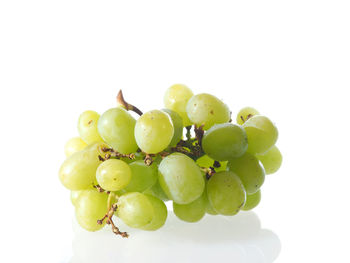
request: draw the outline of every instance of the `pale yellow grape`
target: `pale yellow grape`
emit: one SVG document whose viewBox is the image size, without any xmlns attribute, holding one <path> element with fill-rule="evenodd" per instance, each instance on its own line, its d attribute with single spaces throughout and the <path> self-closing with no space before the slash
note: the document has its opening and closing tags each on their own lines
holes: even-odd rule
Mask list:
<svg viewBox="0 0 350 263">
<path fill-rule="evenodd" d="M 150 188 L 157 182 L 158 178 L 158 172 L 157 166 L 154 162 L 149 166 L 145 164 L 143 160 L 136 160 L 138 161 L 131 162 L 129 165 L 132 174 L 131 179 L 129 183 L 126 187 L 125 190 L 129 192 L 142 192 Z"/>
<path fill-rule="evenodd" d="M 170 117 L 167 113 L 159 110 L 153 110 L 143 114 L 136 122 L 135 131 L 135 137 L 137 144 L 142 151 L 147 153 L 154 154 L 163 151 L 170 143 L 173 137 L 174 133 L 174 127 Z"/>
<path fill-rule="evenodd" d="M 207 130 L 215 124 L 217 124 L 229 122 L 230 118 L 230 111 L 226 104 L 225 104 L 220 100 L 216 97 L 210 94 L 202 93 L 203 94 L 198 94 L 192 97 L 188 102 L 186 107 L 186 111 L 189 118 L 191 122 L 199 126 L 204 124 L 204 130 Z"/>
<path fill-rule="evenodd" d="M 190 203 L 186 204 L 178 204 L 174 202 L 173 203 L 173 210 L 175 215 L 180 219 L 187 222 L 196 222 L 203 218 L 206 212 L 206 196 L 203 190 L 203 194 L 197 199 Z"/>
<path fill-rule="evenodd" d="M 251 107 L 244 107 L 239 111 L 237 115 L 236 120 L 239 125 L 241 125 L 250 118 L 254 116 L 259 114 L 259 112 L 255 109 Z"/>
<path fill-rule="evenodd" d="M 88 144 L 94 143 L 97 142 L 101 142 L 103 141 L 98 131 L 97 126 L 100 115 L 97 112 L 88 110 L 82 113 L 79 118 L 78 123 L 78 131 L 82 140 Z"/>
<path fill-rule="evenodd" d="M 115 107 L 117 108 L 112 108 L 103 113 L 100 118 L 98 124 L 98 130 L 103 140 L 115 150 L 121 153 L 126 154 L 136 152 L 137 148 L 138 148 L 134 137 L 134 131 L 136 120 L 124 109 L 120 107 Z"/>
<path fill-rule="evenodd" d="M 229 171 L 222 171 L 224 172 L 215 173 L 209 180 L 207 184 L 207 192 L 208 198 L 214 210 L 219 213 L 223 215 L 234 215 L 238 213 L 241 208 L 245 203 L 246 197 L 246 193 L 243 185 L 241 181 L 238 176 L 234 173 Z"/>
<path fill-rule="evenodd" d="M 256 207 L 259 203 L 261 199 L 261 192 L 260 190 L 255 193 L 250 195 L 248 193 L 247 196 L 246 202 L 242 209 L 242 210 L 246 211 L 251 210 Z"/>
<path fill-rule="evenodd" d="M 116 159 L 109 159 L 100 164 L 96 172 L 96 178 L 98 183 L 104 190 L 109 191 L 117 191 L 122 189 L 126 187 L 129 183 L 131 179 L 132 173 L 130 168 L 128 164 L 123 161 Z"/>
<path fill-rule="evenodd" d="M 158 198 L 151 195 L 146 194 L 146 195 L 148 199 L 151 203 L 153 207 L 154 211 L 154 216 L 151 222 L 148 224 L 140 228 L 143 230 L 153 231 L 158 229 L 162 227 L 165 223 L 167 218 L 167 208 L 163 201 Z"/>
<path fill-rule="evenodd" d="M 176 112 L 172 110 L 168 109 L 163 109 L 163 111 L 167 113 L 170 117 L 172 121 L 174 128 L 174 134 L 172 139 L 170 143 L 170 146 L 174 146 L 181 140 L 183 133 L 183 122 L 181 116 Z"/>
<path fill-rule="evenodd" d="M 135 228 L 139 228 L 144 227 L 152 222 L 155 216 L 154 209 L 152 203 L 146 195 L 141 193 L 135 192 L 130 192 L 132 193 L 127 193 L 119 197 L 117 204 L 118 208 L 117 209 L 117 216 L 121 218 L 125 224 L 131 227 Z"/>
<path fill-rule="evenodd" d="M 200 169 L 192 159 L 184 154 L 180 153 L 172 153 L 163 159 L 160 164 L 158 168 L 159 174 L 159 183 L 162 188 L 168 197 L 172 200 L 179 204 L 187 204 L 195 200 L 200 197 L 203 192 L 205 186 L 205 182 Z"/>
<path fill-rule="evenodd" d="M 80 195 L 84 190 L 80 190 L 74 191 L 75 190 L 71 191 L 70 196 L 71 204 L 72 202 L 73 206 L 76 206 L 77 202 L 78 199 Z"/>
<path fill-rule="evenodd" d="M 69 139 L 65 145 L 64 149 L 66 157 L 68 157 L 72 155 L 74 153 L 82 150 L 88 145 L 79 137 L 75 137 L 70 139 Z"/>
<path fill-rule="evenodd" d="M 262 154 L 269 150 L 276 142 L 278 137 L 278 131 L 276 127 L 266 116 L 257 115 L 250 118 L 242 125 L 245 130 L 247 135 L 248 141 L 248 147 L 247 151 L 253 154 Z"/>
<path fill-rule="evenodd" d="M 101 225 L 96 222 L 103 218 L 107 211 L 107 203 L 108 195 L 105 193 L 100 193 L 95 190 L 84 190 L 79 196 L 79 198 L 75 206 L 76 217 L 78 222 L 80 226 L 89 231 L 96 231 L 104 227 L 105 222 Z"/>
<path fill-rule="evenodd" d="M 278 171 L 282 163 L 282 159 L 283 159 L 282 155 L 280 151 L 277 147 L 278 146 L 273 146 L 273 147 L 269 149 L 266 153 L 259 155 L 261 154 L 258 154 L 255 156 L 259 159 L 263 166 L 265 170 L 266 174 L 270 174 L 274 173 Z"/>
<path fill-rule="evenodd" d="M 183 125 L 186 126 L 192 125 L 192 124 L 189 119 L 186 112 L 186 106 L 189 99 L 193 96 L 193 92 L 186 86 L 182 84 L 176 84 L 168 88 L 164 96 L 164 104 L 166 108 L 174 111 L 178 113 L 181 117 L 183 121 Z"/>
<path fill-rule="evenodd" d="M 144 191 L 145 194 L 149 194 L 154 196 L 162 200 L 163 201 L 168 201 L 169 199 L 160 185 L 158 179 L 155 184 L 150 188 Z"/>
</svg>

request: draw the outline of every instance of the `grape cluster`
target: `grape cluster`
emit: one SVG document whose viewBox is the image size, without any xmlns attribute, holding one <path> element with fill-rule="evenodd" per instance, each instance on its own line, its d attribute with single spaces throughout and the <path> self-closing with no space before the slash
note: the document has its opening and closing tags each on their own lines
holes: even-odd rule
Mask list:
<svg viewBox="0 0 350 263">
<path fill-rule="evenodd" d="M 71 191 L 71 200 L 74 206 L 77 220 L 82 227 L 90 231 L 97 231 L 106 224 L 111 225 L 113 233 L 128 237 L 127 233 L 120 231 L 112 219 L 120 218 L 127 226 L 144 230 L 156 230 L 163 226 L 167 217 L 166 201 L 172 201 L 174 214 L 180 219 L 187 222 L 198 222 L 205 214 L 233 216 L 241 210 L 250 210 L 257 206 L 261 199 L 260 189 L 264 182 L 266 174 L 275 173 L 282 163 L 282 155 L 275 145 L 278 135 L 277 129 L 271 121 L 253 108 L 247 107 L 240 110 L 237 116 L 237 124 L 232 124 L 231 113 L 227 105 L 213 95 L 204 93 L 195 95 L 186 85 L 175 84 L 165 92 L 164 101 L 165 109 L 153 110 L 143 113 L 136 107 L 126 102 L 121 91 L 117 98 L 118 106 L 110 109 L 100 115 L 93 111 L 86 111 L 81 114 L 78 121 L 79 137 L 72 138 L 66 143 L 65 150 L 66 158 L 59 171 L 59 177 L 63 185 Z M 129 111 L 133 111 L 141 116 L 136 120 Z"/>
</svg>

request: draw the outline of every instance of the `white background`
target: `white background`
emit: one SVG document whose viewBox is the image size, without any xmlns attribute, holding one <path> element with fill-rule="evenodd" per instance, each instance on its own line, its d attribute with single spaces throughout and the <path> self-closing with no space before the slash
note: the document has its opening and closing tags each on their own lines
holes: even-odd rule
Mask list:
<svg viewBox="0 0 350 263">
<path fill-rule="evenodd" d="M 76 124 L 79 114 L 87 108 L 101 112 L 115 105 L 115 97 L 119 89 L 123 89 L 126 98 L 144 111 L 163 107 L 162 99 L 165 89 L 177 82 L 186 84 L 196 93 L 209 92 L 224 100 L 235 114 L 243 106 L 253 106 L 272 119 L 279 128 L 280 135 L 278 144 L 284 156 L 283 166 L 277 174 L 268 176 L 262 190 L 262 202 L 255 211 L 263 227 L 272 230 L 281 241 L 282 249 L 276 262 L 350 262 L 349 247 L 350 224 L 349 207 L 350 172 L 349 167 L 350 127 L 349 123 L 350 53 L 350 10 L 349 1 L 328 0 L 260 1 L 150 1 L 37 1 L 2 0 L 0 4 L 0 35 L 1 179 L 1 262 L 69 262 L 71 254 L 73 209 L 69 202 L 69 192 L 59 183 L 57 171 L 64 158 L 63 147 L 66 140 L 77 135 Z"/>
</svg>

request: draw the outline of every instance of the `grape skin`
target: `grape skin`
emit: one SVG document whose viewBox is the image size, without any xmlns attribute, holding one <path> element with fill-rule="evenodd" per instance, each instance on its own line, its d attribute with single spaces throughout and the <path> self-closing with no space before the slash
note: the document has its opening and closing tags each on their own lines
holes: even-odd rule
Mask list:
<svg viewBox="0 0 350 263">
<path fill-rule="evenodd" d="M 256 157 L 259 159 L 263 166 L 265 170 L 266 174 L 272 174 L 278 171 L 282 163 L 283 158 L 281 153 L 277 146 L 273 146 L 273 147 L 269 149 L 266 153 L 259 155 L 261 154 L 257 154 Z"/>
<path fill-rule="evenodd" d="M 145 226 L 141 227 L 142 230 L 153 231 L 154 231 L 160 228 L 165 224 L 167 217 L 167 208 L 163 201 L 156 197 L 151 195 L 145 194 L 145 195 L 151 203 L 153 207 L 154 211 L 154 216 L 151 222 Z"/>
<path fill-rule="evenodd" d="M 189 119 L 186 112 L 186 106 L 189 99 L 193 96 L 193 92 L 186 86 L 182 84 L 175 84 L 167 89 L 164 96 L 164 104 L 166 108 L 174 111 L 178 113 L 181 117 L 183 121 L 183 126 L 188 126 L 192 124 Z"/>
<path fill-rule="evenodd" d="M 154 154 L 162 151 L 168 146 L 172 139 L 174 134 L 174 127 L 170 117 L 168 114 L 159 110 L 153 110 L 143 114 L 136 122 L 135 131 L 135 137 L 137 144 L 141 150 L 145 152 L 150 154 Z"/>
<path fill-rule="evenodd" d="M 169 146 L 174 146 L 181 140 L 183 133 L 183 122 L 181 116 L 176 112 L 169 109 L 163 109 L 162 111 L 166 112 L 170 117 L 172 121 L 174 128 L 174 134 L 170 143 Z"/>
<path fill-rule="evenodd" d="M 146 165 L 143 160 L 139 160 L 129 164 L 129 166 L 131 170 L 131 175 L 132 173 L 131 179 L 129 183 L 125 188 L 126 191 L 131 192 L 142 192 L 148 189 L 154 185 L 157 182 L 158 178 L 158 172 L 157 167 L 155 163 L 149 166 Z"/>
<path fill-rule="evenodd" d="M 238 113 L 236 118 L 237 124 L 242 125 L 250 118 L 256 115 L 259 115 L 259 112 L 255 109 L 251 107 L 243 107 Z"/>
<path fill-rule="evenodd" d="M 80 136 L 85 143 L 89 144 L 97 142 L 101 142 L 103 141 L 99 133 L 97 128 L 98 122 L 100 116 L 97 112 L 88 110 L 82 113 L 79 118 L 78 123 L 78 131 L 80 135 Z"/>
<path fill-rule="evenodd" d="M 67 141 L 65 145 L 64 150 L 66 157 L 68 157 L 75 153 L 76 152 L 83 150 L 88 145 L 79 137 L 73 137 Z"/>
<path fill-rule="evenodd" d="M 229 160 L 231 158 L 238 157 L 244 154 L 248 147 L 247 135 L 244 129 L 240 126 L 235 124 L 229 123 L 222 124 L 217 124 L 211 127 L 204 135 L 202 142 L 202 146 L 205 153 L 210 157 L 216 160 L 223 161 Z"/>
<path fill-rule="evenodd" d="M 257 206 L 260 202 L 261 198 L 261 192 L 259 189 L 256 193 L 249 195 L 248 193 L 247 198 L 245 205 L 243 206 L 242 210 L 246 211 L 251 210 Z"/>
<path fill-rule="evenodd" d="M 188 102 L 186 107 L 186 111 L 189 118 L 191 122 L 192 122 L 198 126 L 204 125 L 204 130 L 207 130 L 215 124 L 217 124 L 229 122 L 230 118 L 230 111 L 226 104 L 225 104 L 220 100 L 214 96 L 206 93 L 201 93 L 203 94 L 198 94 L 192 97 Z"/>
<path fill-rule="evenodd" d="M 206 212 L 206 200 L 205 195 L 203 190 L 203 194 L 197 199 L 190 203 L 186 204 L 178 204 L 174 202 L 173 203 L 173 210 L 176 216 L 180 219 L 184 221 L 194 223 L 192 222 L 197 222 L 201 219 L 202 219 Z"/>
</svg>

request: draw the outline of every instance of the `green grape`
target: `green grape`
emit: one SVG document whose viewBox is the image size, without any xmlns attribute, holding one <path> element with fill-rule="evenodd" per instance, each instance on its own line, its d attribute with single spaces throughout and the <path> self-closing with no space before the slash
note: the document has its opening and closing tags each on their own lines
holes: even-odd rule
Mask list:
<svg viewBox="0 0 350 263">
<path fill-rule="evenodd" d="M 189 118 L 191 122 L 192 122 L 198 126 L 204 124 L 204 130 L 208 129 L 215 124 L 225 123 L 230 120 L 230 111 L 228 107 L 220 100 L 214 96 L 206 93 L 201 93 L 203 94 L 198 94 L 192 97 L 188 102 L 186 107 L 186 111 Z"/>
<path fill-rule="evenodd" d="M 136 120 L 124 109 L 120 107 L 116 107 L 108 110 L 102 114 L 98 123 L 98 130 L 105 142 L 109 145 L 115 150 L 123 154 L 126 154 L 136 152 L 137 148 L 138 148 L 134 137 L 134 131 Z"/>
<path fill-rule="evenodd" d="M 159 110 L 153 110 L 143 114 L 136 122 L 135 131 L 135 137 L 137 144 L 141 150 L 147 153 L 154 154 L 162 151 L 168 146 L 172 139 L 174 134 L 174 127 L 170 117 L 168 114 Z"/>
<path fill-rule="evenodd" d="M 97 112 L 93 111 L 84 111 L 80 116 L 78 122 L 78 131 L 80 135 L 80 136 L 85 143 L 89 144 L 97 142 L 101 142 L 103 141 L 100 135 L 99 134 L 97 127 L 100 116 Z"/>
<path fill-rule="evenodd" d="M 141 193 L 135 192 L 130 192 L 132 193 L 127 193 L 118 198 L 117 204 L 118 208 L 117 209 L 117 216 L 122 219 L 125 224 L 131 227 L 136 228 L 140 228 L 145 226 L 151 223 L 155 215 L 154 209 L 152 203 L 146 195 Z"/>
<path fill-rule="evenodd" d="M 100 193 L 95 190 L 85 190 L 80 192 L 79 198 L 75 206 L 76 217 L 78 222 L 80 226 L 89 231 L 96 231 L 102 228 L 105 223 L 101 224 L 101 225 L 96 222 L 103 218 L 107 211 L 107 203 L 108 195 L 105 193 Z"/>
<path fill-rule="evenodd" d="M 173 210 L 175 215 L 180 219 L 187 222 L 196 222 L 202 219 L 205 214 L 206 210 L 206 198 L 203 190 L 203 194 L 197 199 L 190 203 L 186 204 L 178 204 L 174 202 L 173 203 Z"/>
<path fill-rule="evenodd" d="M 68 157 L 72 155 L 74 153 L 82 150 L 88 145 L 79 137 L 74 137 L 67 141 L 67 142 L 65 145 L 64 149 L 66 157 Z"/>
<path fill-rule="evenodd" d="M 167 195 L 164 192 L 160 185 L 158 179 L 155 184 L 150 188 L 143 192 L 146 194 L 149 194 L 154 196 L 164 201 L 168 201 L 169 199 Z"/>
<path fill-rule="evenodd" d="M 163 201 L 151 195 L 146 195 L 147 197 L 151 203 L 153 207 L 154 211 L 154 216 L 151 222 L 144 226 L 140 228 L 144 230 L 152 231 L 156 230 L 160 228 L 165 224 L 167 217 L 167 208 Z"/>
<path fill-rule="evenodd" d="M 183 134 L 183 124 L 181 116 L 176 112 L 172 110 L 168 109 L 163 109 L 163 111 L 167 113 L 170 117 L 172 121 L 174 128 L 174 134 L 171 141 L 169 145 L 171 146 L 175 146 L 181 139 Z"/>
<path fill-rule="evenodd" d="M 179 204 L 187 204 L 195 200 L 200 197 L 204 189 L 205 185 L 204 179 L 200 169 L 192 159 L 184 154 L 180 153 L 173 153 L 164 158 L 161 162 L 158 168 L 159 172 L 159 181 L 160 185 L 168 197 L 175 202 Z"/>
<path fill-rule="evenodd" d="M 222 171 L 226 171 L 227 161 L 222 161 L 215 164 L 214 163 L 215 161 L 207 155 L 204 155 L 202 156 L 196 160 L 197 165 L 201 167 L 209 168 L 210 167 L 214 168 L 216 172 Z"/>
<path fill-rule="evenodd" d="M 59 176 L 60 180 L 65 187 L 71 190 L 84 190 L 89 188 L 93 185 L 97 184 L 96 177 L 96 171 L 101 162 L 98 158 L 100 144 L 95 144 L 90 146 L 89 146 L 84 150 L 75 153 L 67 158 L 63 163 L 60 168 L 59 172 Z"/>
<path fill-rule="evenodd" d="M 99 165 L 96 172 L 96 178 L 98 183 L 104 190 L 109 191 L 116 191 L 120 190 L 124 188 L 128 185 L 130 181 L 132 176 L 132 172 L 128 164 L 123 161 L 116 159 L 108 159 Z"/>
<path fill-rule="evenodd" d="M 215 173 L 209 180 L 207 184 L 207 193 L 209 201 L 213 209 L 217 212 L 223 215 L 234 215 L 238 213 L 240 209 L 245 203 L 246 197 L 246 193 L 242 183 L 238 176 L 234 173 L 229 171 L 222 171 L 224 172 Z"/>
<path fill-rule="evenodd" d="M 256 115 L 259 115 L 259 112 L 255 109 L 251 107 L 244 107 L 238 112 L 236 120 L 239 125 L 243 125 L 243 123 L 247 121 L 250 118 Z"/>
<path fill-rule="evenodd" d="M 231 158 L 238 157 L 244 154 L 248 147 L 247 137 L 244 129 L 240 126 L 235 124 L 229 123 L 222 124 L 217 124 L 213 126 L 204 134 L 202 142 L 202 146 L 205 153 L 210 157 L 216 160 L 223 161 L 228 160 Z"/>
<path fill-rule="evenodd" d="M 247 151 L 253 154 L 262 154 L 269 150 L 276 142 L 278 137 L 278 131 L 276 127 L 266 116 L 257 115 L 250 118 L 243 124 L 243 128 L 244 128 L 247 134 L 248 140 L 248 149 Z"/>
<path fill-rule="evenodd" d="M 240 157 L 229 160 L 228 165 L 228 169 L 238 175 L 242 182 L 248 194 L 252 194 L 258 191 L 264 182 L 265 178 L 265 172 L 262 166 L 257 158 L 253 155 L 249 153 L 246 153 Z"/>
<path fill-rule="evenodd" d="M 178 113 L 181 117 L 183 121 L 183 126 L 188 126 L 192 124 L 189 119 L 186 112 L 186 106 L 189 99 L 193 96 L 193 92 L 186 86 L 181 84 L 176 84 L 167 89 L 167 90 L 164 96 L 164 104 L 166 108 L 174 111 Z"/>
<path fill-rule="evenodd" d="M 242 209 L 242 210 L 246 211 L 251 210 L 256 207 L 259 203 L 261 199 L 261 192 L 259 189 L 256 193 L 249 195 L 248 193 L 247 197 L 246 202 Z"/>
<path fill-rule="evenodd" d="M 206 185 L 205 189 L 203 193 L 203 198 L 205 203 L 205 207 L 206 213 L 212 215 L 216 215 L 218 214 L 214 209 L 211 204 L 208 198 L 207 189 L 207 182 L 209 181 L 206 181 Z"/>
<path fill-rule="evenodd" d="M 128 164 L 131 169 L 131 174 L 132 174 L 130 183 L 126 186 L 125 190 L 129 192 L 142 192 L 153 186 L 157 181 L 158 177 L 157 165 L 154 162 L 152 165 L 148 166 L 145 164 L 143 160 L 139 160 Z"/>
<path fill-rule="evenodd" d="M 79 190 L 75 191 L 73 190 L 70 195 L 71 203 L 74 205 L 72 206 L 76 206 L 77 203 L 80 195 L 83 191 L 84 190 Z"/>
<path fill-rule="evenodd" d="M 282 155 L 278 148 L 275 146 L 271 147 L 266 153 L 262 154 L 258 154 L 255 156 L 259 159 L 263 166 L 265 170 L 266 174 L 272 174 L 278 171 L 282 163 L 282 159 L 283 159 Z"/>
</svg>

